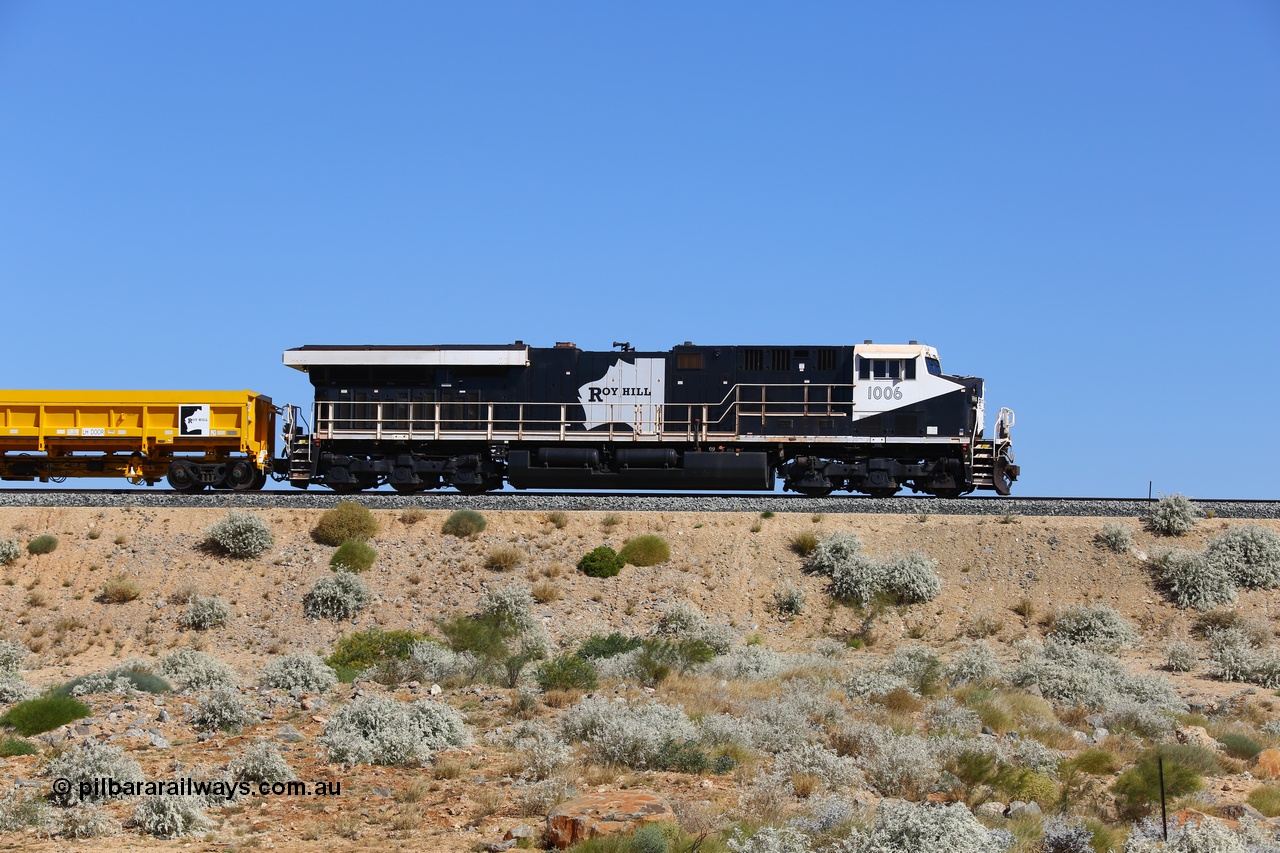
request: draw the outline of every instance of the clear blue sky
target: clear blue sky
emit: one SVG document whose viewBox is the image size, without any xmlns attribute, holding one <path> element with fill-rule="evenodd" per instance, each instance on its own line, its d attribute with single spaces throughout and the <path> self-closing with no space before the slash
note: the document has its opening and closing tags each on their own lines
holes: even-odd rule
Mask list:
<svg viewBox="0 0 1280 853">
<path fill-rule="evenodd" d="M 1014 407 L 1022 495 L 1145 495 L 1148 487 L 1200 497 L 1280 497 L 1280 384 L 1274 364 L 1280 269 L 1280 5 L 1270 0 L 1207 2 L 627 3 L 52 3 L 0 1 L 0 387 L 255 388 L 282 402 L 308 400 L 306 377 L 280 365 L 282 350 L 306 343 L 574 342 L 595 349 L 622 339 L 649 350 L 680 342 L 809 344 L 918 339 L 938 347 L 946 370 L 987 377 L 989 408 Z"/>
</svg>

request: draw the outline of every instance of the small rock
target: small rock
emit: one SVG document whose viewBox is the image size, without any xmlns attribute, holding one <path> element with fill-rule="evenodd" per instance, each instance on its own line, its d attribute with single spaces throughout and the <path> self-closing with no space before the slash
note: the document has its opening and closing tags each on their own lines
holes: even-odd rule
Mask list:
<svg viewBox="0 0 1280 853">
<path fill-rule="evenodd" d="M 977 817 L 991 819 L 1004 817 L 1006 806 L 1004 803 L 993 801 L 988 801 L 977 806 L 974 812 Z"/>
<path fill-rule="evenodd" d="M 437 684 L 433 683 L 429 690 L 430 695 L 435 696 L 440 696 L 443 692 L 442 688 Z"/>
<path fill-rule="evenodd" d="M 523 838 L 532 838 L 536 836 L 537 830 L 533 827 L 527 824 L 520 824 L 509 829 L 504 836 L 504 840 L 518 839 Z"/>
<path fill-rule="evenodd" d="M 1097 727 L 1092 735 L 1095 742 L 1100 742 L 1106 739 L 1109 735 L 1109 730 L 1104 727 Z"/>
<path fill-rule="evenodd" d="M 1034 802 L 1023 803 L 1019 801 L 1010 802 L 1007 812 L 1008 817 L 1012 818 L 1016 818 L 1023 815 L 1038 817 L 1042 815 L 1042 810 L 1038 803 Z"/>
<path fill-rule="evenodd" d="M 152 746 L 159 749 L 168 749 L 171 745 L 169 741 L 159 734 L 153 733 L 150 736 L 150 741 Z"/>
<path fill-rule="evenodd" d="M 996 733 L 990 726 L 984 725 L 981 730 L 981 733 L 985 735 L 990 735 L 994 736 Z"/>
<path fill-rule="evenodd" d="M 495 842 L 482 842 L 480 845 L 482 849 L 491 853 L 499 853 L 510 849 L 516 845 L 518 839 L 511 839 Z"/>
<path fill-rule="evenodd" d="M 305 740 L 304 736 L 294 727 L 288 724 L 283 724 L 277 731 L 275 738 L 276 740 L 287 743 L 297 743 Z"/>
<path fill-rule="evenodd" d="M 389 787 L 379 786 L 372 789 L 373 794 L 384 797 L 392 797 L 392 792 Z"/>
<path fill-rule="evenodd" d="M 169 712 L 164 708 L 160 708 L 157 714 L 157 720 L 160 722 L 169 722 L 171 718 Z"/>
<path fill-rule="evenodd" d="M 1270 779 L 1280 775 L 1280 750 L 1273 748 L 1268 748 L 1259 753 L 1253 774 L 1260 779 Z"/>
</svg>

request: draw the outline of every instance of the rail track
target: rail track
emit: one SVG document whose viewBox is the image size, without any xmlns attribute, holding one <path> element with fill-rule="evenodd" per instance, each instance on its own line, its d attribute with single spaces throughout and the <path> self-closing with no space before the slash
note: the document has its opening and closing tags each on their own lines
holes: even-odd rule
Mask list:
<svg viewBox="0 0 1280 853">
<path fill-rule="evenodd" d="M 470 496 L 453 493 L 428 493 L 409 496 L 377 491 L 344 496 L 325 491 L 270 490 L 258 492 L 212 492 L 185 494 L 170 491 L 131 489 L 21 489 L 0 490 L 0 507 L 22 507 L 273 508 L 327 508 L 342 500 L 356 500 L 372 509 L 397 509 L 411 507 L 445 510 L 463 508 L 512 511 L 717 512 L 873 513 L 877 514 L 930 515 L 1137 517 L 1147 514 L 1154 501 L 1143 498 L 1066 497 L 969 497 L 942 499 L 927 496 L 882 498 L 859 496 L 813 498 L 795 495 L 678 493 L 674 494 L 609 494 L 574 492 L 502 492 Z M 1223 518 L 1280 519 L 1280 500 L 1194 500 L 1207 513 Z"/>
</svg>

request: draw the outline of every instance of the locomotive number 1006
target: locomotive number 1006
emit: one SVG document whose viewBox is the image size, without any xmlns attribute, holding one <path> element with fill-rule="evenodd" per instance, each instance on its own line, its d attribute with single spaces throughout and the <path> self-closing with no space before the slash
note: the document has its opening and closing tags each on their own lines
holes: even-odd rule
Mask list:
<svg viewBox="0 0 1280 853">
<path fill-rule="evenodd" d="M 903 397 L 903 392 L 901 387 L 894 387 L 875 385 L 868 387 L 868 399 L 875 400 L 901 400 Z"/>
</svg>

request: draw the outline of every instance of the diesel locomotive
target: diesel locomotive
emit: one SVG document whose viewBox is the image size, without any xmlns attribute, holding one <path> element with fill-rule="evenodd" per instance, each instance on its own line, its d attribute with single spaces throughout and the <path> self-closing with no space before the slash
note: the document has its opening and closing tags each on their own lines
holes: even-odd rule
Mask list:
<svg viewBox="0 0 1280 853">
<path fill-rule="evenodd" d="M 311 345 L 286 350 L 283 364 L 305 372 L 315 389 L 310 417 L 294 406 L 283 407 L 284 454 L 273 463 L 275 476 L 299 488 L 320 484 L 339 492 L 355 492 L 388 484 L 401 494 L 450 487 L 467 494 L 504 487 L 613 490 L 773 490 L 779 476 L 786 490 L 819 497 L 840 489 L 885 498 L 904 488 L 946 498 L 986 489 L 1007 495 L 1019 474 L 1011 444 L 1012 410 L 1001 408 L 992 424 L 986 423 L 983 379 L 945 373 L 935 348 L 917 343 L 831 346 L 703 346 L 687 342 L 668 351 L 636 351 L 626 343 L 611 351 L 585 351 L 568 342 L 541 348 L 520 343 L 496 345 L 351 346 Z"/>
</svg>

